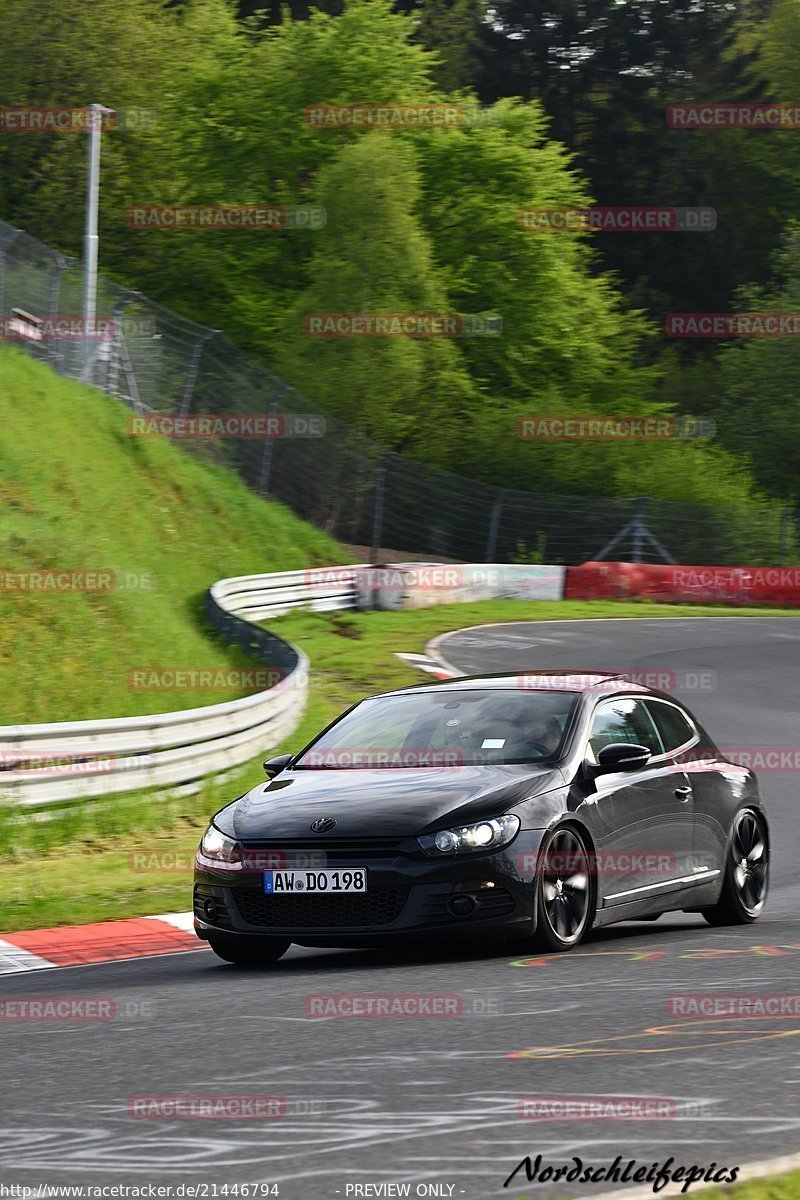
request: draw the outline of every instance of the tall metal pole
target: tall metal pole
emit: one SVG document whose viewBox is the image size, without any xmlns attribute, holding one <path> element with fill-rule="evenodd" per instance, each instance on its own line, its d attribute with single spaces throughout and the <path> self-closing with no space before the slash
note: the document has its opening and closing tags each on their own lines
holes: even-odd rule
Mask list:
<svg viewBox="0 0 800 1200">
<path fill-rule="evenodd" d="M 85 351 L 84 362 L 88 364 L 91 354 L 91 342 L 89 338 L 89 329 L 96 317 L 96 306 L 98 251 L 98 216 L 102 114 L 114 111 L 94 102 L 88 108 L 89 151 L 88 162 L 83 264 L 83 294 L 82 313 L 84 324 L 83 334 Z"/>
</svg>

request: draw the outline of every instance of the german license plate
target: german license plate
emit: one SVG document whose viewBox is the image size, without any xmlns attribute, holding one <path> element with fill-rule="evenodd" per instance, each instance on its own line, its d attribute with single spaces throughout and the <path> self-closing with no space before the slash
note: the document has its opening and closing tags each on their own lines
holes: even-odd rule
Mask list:
<svg viewBox="0 0 800 1200">
<path fill-rule="evenodd" d="M 319 894 L 362 893 L 367 891 L 367 869 L 354 867 L 345 869 L 321 870 L 285 870 L 263 871 L 263 889 L 266 894 L 273 895 L 298 894 L 306 893 Z"/>
</svg>

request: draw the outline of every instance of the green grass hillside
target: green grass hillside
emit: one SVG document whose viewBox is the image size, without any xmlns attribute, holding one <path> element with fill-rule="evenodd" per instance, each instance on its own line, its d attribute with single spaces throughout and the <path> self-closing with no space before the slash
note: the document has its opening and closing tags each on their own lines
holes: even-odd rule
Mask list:
<svg viewBox="0 0 800 1200">
<path fill-rule="evenodd" d="M 231 691 L 134 691 L 129 687 L 128 672 L 142 666 L 189 668 L 255 665 L 237 650 L 220 645 L 203 617 L 203 592 L 216 580 L 225 576 L 349 561 L 334 541 L 307 525 L 279 503 L 257 498 L 232 472 L 193 457 L 190 452 L 161 439 L 130 439 L 125 431 L 129 410 L 120 402 L 58 376 L 10 346 L 0 348 L 0 725 L 150 713 L 221 702 L 238 694 Z M 153 590 L 114 590 L 100 593 L 24 592 L 3 587 L 4 573 L 49 569 L 149 573 Z"/>
</svg>

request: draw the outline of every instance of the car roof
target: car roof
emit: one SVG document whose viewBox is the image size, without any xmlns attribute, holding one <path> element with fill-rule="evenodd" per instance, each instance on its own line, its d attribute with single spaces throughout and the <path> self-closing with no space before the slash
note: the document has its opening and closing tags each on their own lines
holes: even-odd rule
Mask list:
<svg viewBox="0 0 800 1200">
<path fill-rule="evenodd" d="M 604 695 L 612 695 L 618 691 L 630 694 L 659 695 L 655 690 L 634 682 L 623 673 L 598 670 L 561 669 L 557 670 L 536 670 L 464 676 L 435 680 L 428 680 L 418 684 L 377 694 L 382 695 L 396 695 L 429 691 L 451 690 L 544 691 L 576 693 L 592 692 L 600 688 Z M 618 680 L 618 687 L 613 686 Z"/>
</svg>

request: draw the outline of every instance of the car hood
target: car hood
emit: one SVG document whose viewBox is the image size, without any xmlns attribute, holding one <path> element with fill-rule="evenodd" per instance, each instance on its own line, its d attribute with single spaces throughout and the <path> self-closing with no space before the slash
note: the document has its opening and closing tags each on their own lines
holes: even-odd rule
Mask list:
<svg viewBox="0 0 800 1200">
<path fill-rule="evenodd" d="M 447 768 L 352 769 L 283 771 L 276 779 L 256 787 L 216 815 L 214 824 L 229 836 L 245 841 L 315 838 L 309 826 L 320 817 L 333 817 L 337 822 L 331 837 L 410 836 L 426 832 L 455 821 L 460 823 L 497 816 L 530 797 L 561 786 L 564 778 L 556 766 L 500 765 Z"/>
</svg>

